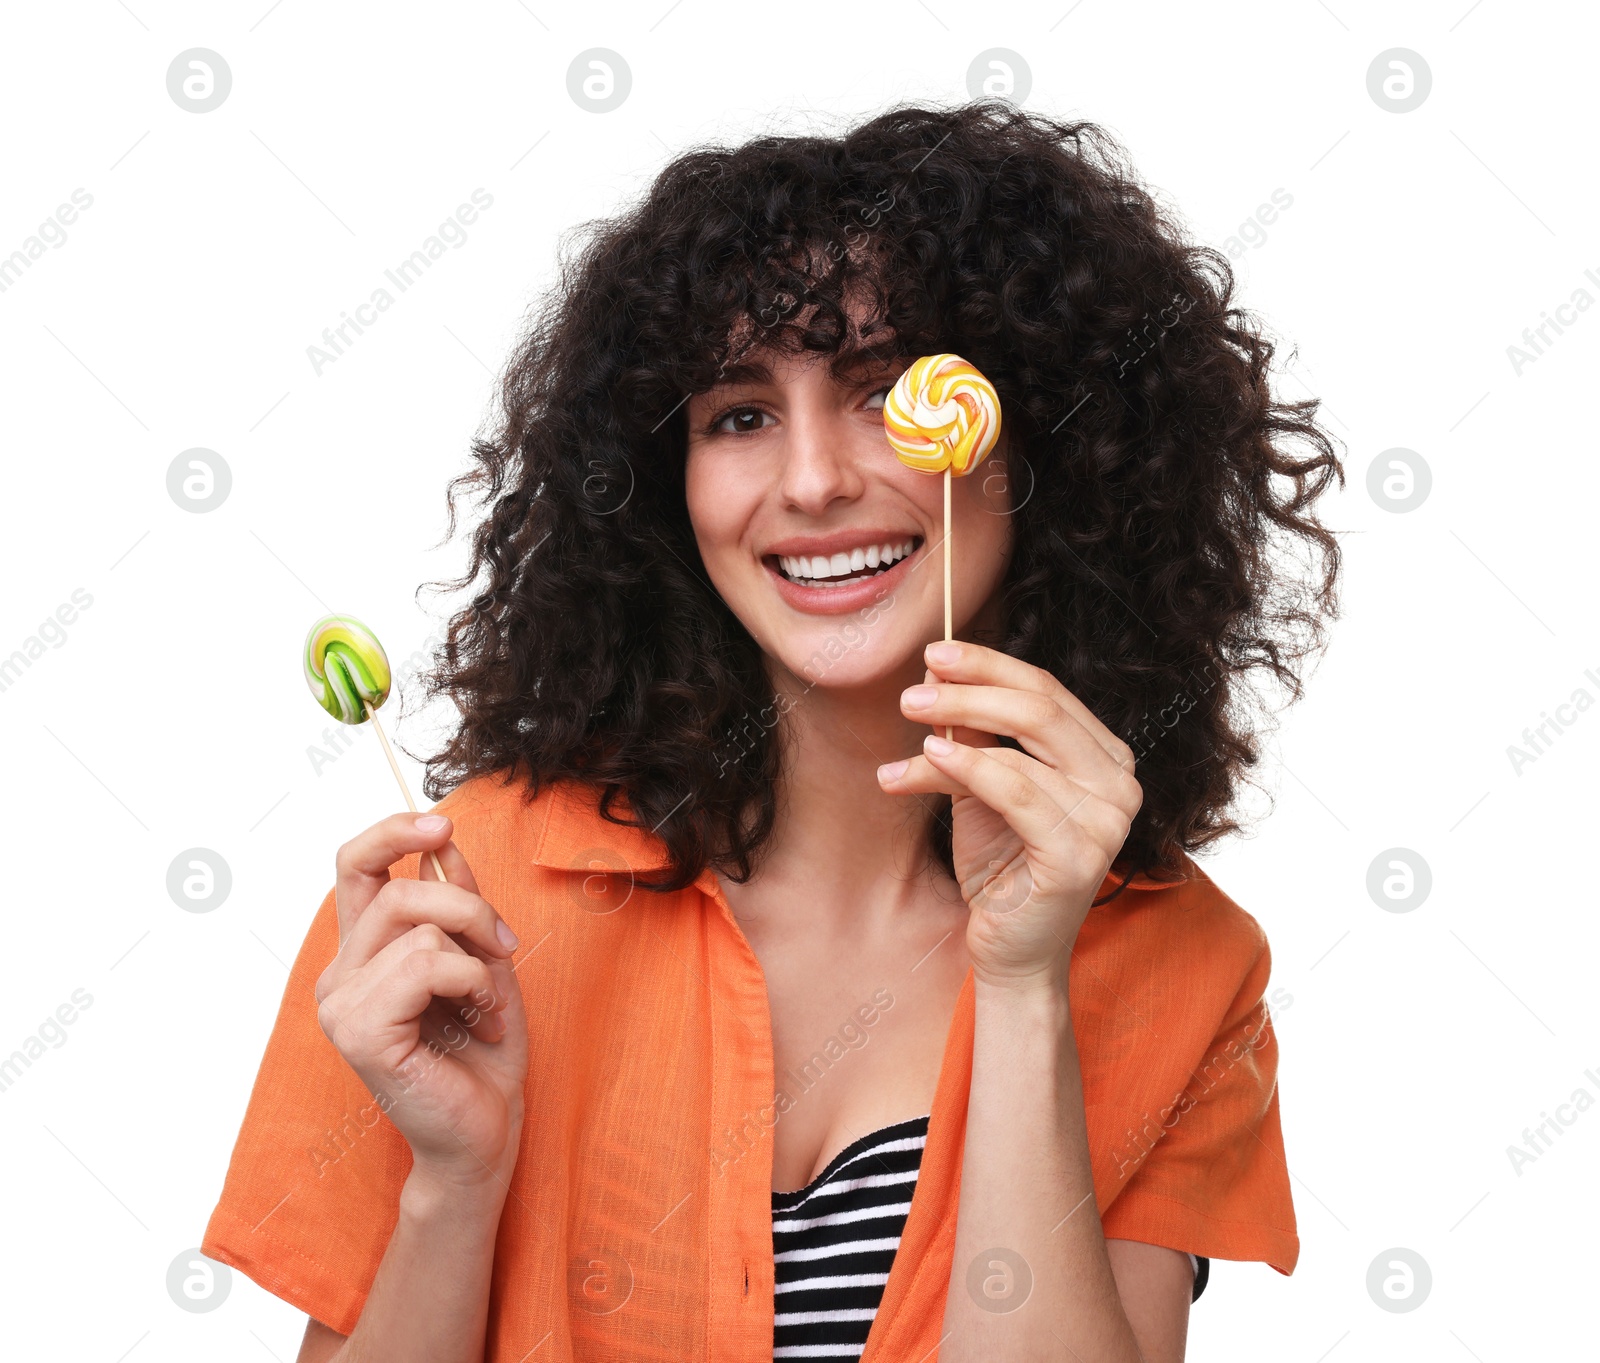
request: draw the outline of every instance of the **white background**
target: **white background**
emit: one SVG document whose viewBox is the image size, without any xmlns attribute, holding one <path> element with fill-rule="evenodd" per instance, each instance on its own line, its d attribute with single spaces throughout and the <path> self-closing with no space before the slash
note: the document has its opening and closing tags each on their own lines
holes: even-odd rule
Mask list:
<svg viewBox="0 0 1600 1363">
<path fill-rule="evenodd" d="M 79 187 L 94 204 L 0 296 L 5 482 L 1 657 L 82 588 L 93 603 L 0 697 L 8 903 L 0 1056 L 21 1045 L 78 988 L 94 1002 L 0 1099 L 6 1173 L 1 1349 L 8 1356 L 97 1360 L 293 1358 L 304 1318 L 238 1274 L 220 1310 L 181 1312 L 164 1288 L 169 1263 L 200 1242 L 293 953 L 330 879 L 334 847 L 396 803 L 390 776 L 368 737 L 318 772 L 307 754 L 328 726 L 298 677 L 303 632 L 326 607 L 366 618 L 399 661 L 423 644 L 441 613 L 413 589 L 459 568 L 460 544 L 442 546 L 445 480 L 460 470 L 526 306 L 552 281 L 563 232 L 623 207 L 670 155 L 706 139 L 842 125 L 901 99 L 960 102 L 979 52 L 1011 48 L 1032 71 L 1026 107 L 1103 122 L 1200 239 L 1221 247 L 1276 189 L 1294 200 L 1239 259 L 1243 301 L 1298 355 L 1283 394 L 1317 394 L 1345 448 L 1349 485 L 1325 506 L 1348 551 L 1343 614 L 1326 657 L 1272 741 L 1258 832 L 1206 859 L 1214 878 L 1265 925 L 1275 954 L 1283 1118 L 1304 1254 L 1287 1280 L 1261 1265 L 1220 1263 L 1191 1324 L 1191 1359 L 1494 1360 L 1592 1356 L 1599 1111 L 1584 1111 L 1519 1174 L 1506 1151 L 1579 1088 L 1600 1099 L 1591 813 L 1600 710 L 1588 710 L 1519 773 L 1506 749 L 1580 687 L 1600 699 L 1600 640 L 1593 625 L 1595 454 L 1592 392 L 1600 309 L 1586 313 L 1518 374 L 1506 348 L 1581 287 L 1600 300 L 1592 92 L 1600 25 L 1577 5 L 1315 3 L 960 5 L 951 0 L 816 5 L 479 3 L 446 7 L 105 3 L 11 7 L 0 57 L 5 138 L 0 254 L 16 250 Z M 319 376 L 305 351 L 480 186 L 494 197 L 467 237 Z M 217 451 L 233 473 L 229 499 L 207 515 L 182 510 L 166 492 L 167 466 L 192 446 Z M 1367 492 L 1367 466 L 1393 446 L 1417 451 L 1432 471 L 1431 496 L 1406 515 L 1383 510 Z M 620 109 L 596 115 L 568 96 L 568 63 L 591 46 L 622 53 L 634 83 Z M 234 83 L 220 108 L 196 115 L 168 97 L 167 66 L 192 46 L 222 53 Z M 231 867 L 232 894 L 212 913 L 181 912 L 165 889 L 169 863 L 200 846 Z M 1392 46 L 1421 53 L 1434 81 L 1420 108 L 1397 115 L 1368 96 L 1368 64 Z M 1423 1256 L 1434 1286 L 1416 1311 L 1380 1311 L 1365 1286 L 1370 1263 L 1395 1246 Z M 1369 864 L 1396 846 L 1431 867 L 1432 894 L 1411 912 L 1384 912 L 1366 890 Z"/>
</svg>

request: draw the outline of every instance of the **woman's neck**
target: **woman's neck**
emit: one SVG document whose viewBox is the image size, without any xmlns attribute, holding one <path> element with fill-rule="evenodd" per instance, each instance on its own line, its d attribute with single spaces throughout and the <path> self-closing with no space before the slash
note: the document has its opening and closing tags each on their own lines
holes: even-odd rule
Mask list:
<svg viewBox="0 0 1600 1363">
<path fill-rule="evenodd" d="M 744 886 L 724 886 L 739 916 L 804 913 L 811 931 L 858 920 L 864 911 L 894 913 L 928 897 L 930 884 L 925 832 L 937 797 L 893 795 L 882 790 L 875 773 L 880 764 L 918 753 L 928 726 L 910 721 L 900 711 L 901 690 L 924 680 L 921 659 L 914 659 L 911 672 L 885 679 L 868 689 L 796 688 L 785 693 L 781 737 L 784 753 L 776 827 L 754 877 Z"/>
<path fill-rule="evenodd" d="M 938 796 L 887 794 L 876 779 L 879 765 L 919 753 L 930 726 L 907 719 L 900 707 L 901 692 L 930 678 L 920 651 L 869 687 L 833 688 L 808 682 L 769 660 L 768 667 L 782 716 L 778 736 L 784 751 L 775 830 L 750 881 L 740 887 L 721 878 L 730 905 L 742 919 L 798 917 L 805 931 L 844 936 L 866 916 L 891 916 L 936 900 L 959 919 L 966 915 L 959 887 L 927 853 L 928 832 Z M 997 591 L 957 631 L 957 637 L 979 639 L 996 647 L 1002 615 Z"/>
</svg>

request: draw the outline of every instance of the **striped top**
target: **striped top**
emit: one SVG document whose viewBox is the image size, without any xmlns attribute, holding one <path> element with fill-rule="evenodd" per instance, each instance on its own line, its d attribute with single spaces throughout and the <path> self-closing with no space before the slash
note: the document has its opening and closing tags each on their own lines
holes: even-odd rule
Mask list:
<svg viewBox="0 0 1600 1363">
<path fill-rule="evenodd" d="M 927 1115 L 881 1128 L 848 1145 L 805 1188 L 772 1195 L 775 1280 L 774 1359 L 853 1360 L 862 1354 L 904 1229 L 916 1183 L 930 1119 Z M 1207 1282 L 1210 1261 L 1190 1254 L 1196 1273 L 1192 1299 L 1197 1299 Z"/>
<path fill-rule="evenodd" d="M 799 1190 L 772 1194 L 775 1279 L 774 1359 L 859 1359 L 878 1308 L 908 1214 L 926 1140 L 928 1115 L 870 1132 L 841 1151 L 812 1182 Z"/>
</svg>

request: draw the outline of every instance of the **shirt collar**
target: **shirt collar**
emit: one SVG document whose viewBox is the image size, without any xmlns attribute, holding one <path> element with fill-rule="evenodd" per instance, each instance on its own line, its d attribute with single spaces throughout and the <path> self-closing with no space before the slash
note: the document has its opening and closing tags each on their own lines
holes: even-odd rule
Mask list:
<svg viewBox="0 0 1600 1363">
<path fill-rule="evenodd" d="M 665 842 L 651 830 L 612 822 L 599 814 L 597 790 L 579 781 L 564 780 L 551 783 L 535 800 L 544 810 L 542 830 L 536 840 L 532 863 L 548 868 L 582 872 L 601 871 L 653 874 L 670 869 L 672 863 Z M 1188 863 L 1175 880 L 1155 880 L 1141 870 L 1127 882 L 1126 890 L 1162 890 L 1190 879 Z M 1115 868 L 1105 878 L 1096 899 L 1103 899 L 1117 890 L 1124 872 Z M 715 884 L 715 873 L 707 866 L 694 883 L 709 894 Z M 612 807 L 615 814 L 626 819 L 631 811 L 625 796 L 619 796 Z"/>
</svg>

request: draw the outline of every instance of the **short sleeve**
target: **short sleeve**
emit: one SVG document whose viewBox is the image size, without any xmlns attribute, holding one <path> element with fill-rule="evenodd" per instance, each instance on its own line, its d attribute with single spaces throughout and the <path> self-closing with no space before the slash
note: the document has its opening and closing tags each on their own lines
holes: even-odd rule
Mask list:
<svg viewBox="0 0 1600 1363">
<path fill-rule="evenodd" d="M 1184 1091 L 1154 1117 L 1159 1134 L 1102 1217 L 1105 1236 L 1156 1244 L 1211 1258 L 1264 1261 L 1288 1275 L 1298 1259 L 1299 1246 L 1281 1129 L 1277 1083 L 1278 1047 L 1264 991 L 1271 967 L 1264 938 L 1218 1034 L 1198 1057 Z"/>
<path fill-rule="evenodd" d="M 315 983 L 338 949 L 338 925 L 332 891 L 317 912 L 294 962 L 231 1156 L 224 1184 L 201 1241 L 201 1252 L 246 1274 L 267 1290 L 344 1335 L 353 1331 L 398 1219 L 400 1194 L 411 1165 L 410 1147 L 320 1028 Z"/>
</svg>

